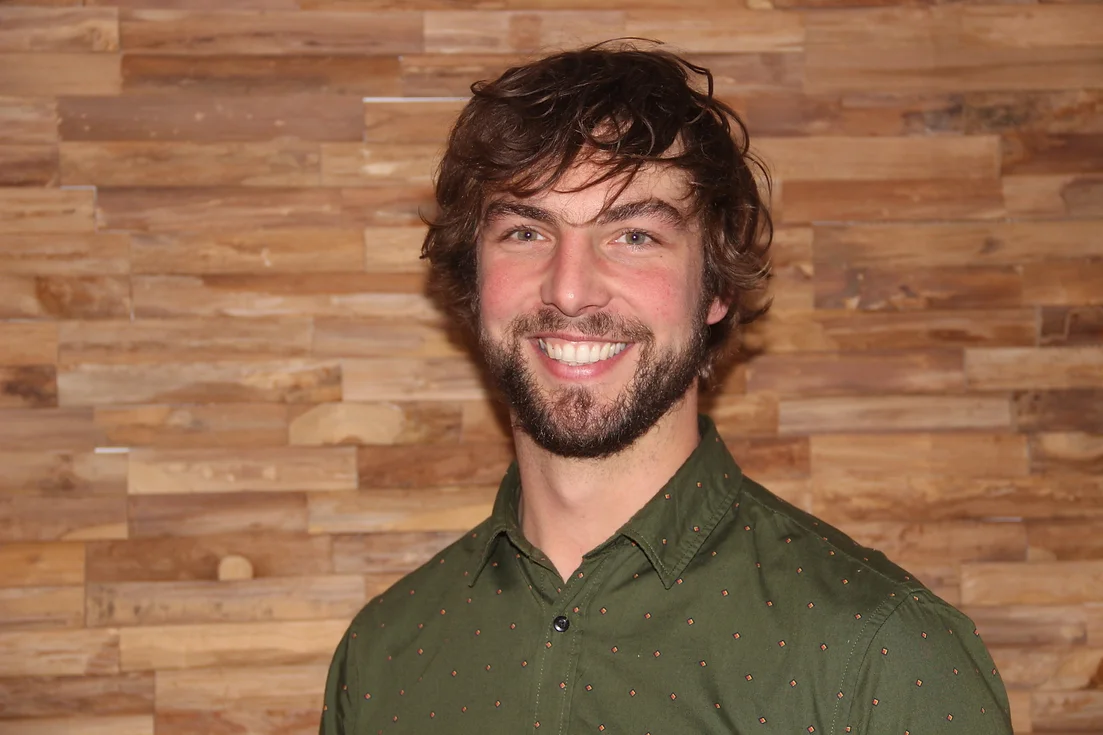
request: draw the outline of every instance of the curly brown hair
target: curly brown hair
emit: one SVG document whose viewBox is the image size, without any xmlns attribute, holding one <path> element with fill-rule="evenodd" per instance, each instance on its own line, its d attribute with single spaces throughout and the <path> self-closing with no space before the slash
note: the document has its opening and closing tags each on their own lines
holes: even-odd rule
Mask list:
<svg viewBox="0 0 1103 735">
<path fill-rule="evenodd" d="M 616 180 L 626 186 L 645 164 L 671 165 L 687 173 L 692 211 L 702 227 L 704 252 L 703 291 L 708 302 L 717 297 L 730 307 L 724 319 L 708 328 L 706 360 L 700 376 L 707 379 L 735 329 L 763 315 L 770 305 L 762 296 L 770 273 L 768 249 L 772 233 L 771 219 L 758 186 L 769 192 L 770 180 L 764 165 L 749 152 L 747 129 L 734 111 L 714 96 L 712 72 L 670 52 L 654 48 L 644 50 L 625 42 L 607 42 L 579 50 L 560 53 L 508 70 L 493 82 L 479 81 L 471 85 L 472 97 L 454 123 L 436 178 L 437 215 L 429 221 L 421 255 L 430 262 L 430 288 L 467 327 L 477 329 L 477 236 L 489 196 L 506 192 L 521 199 L 549 189 L 582 159 L 599 163 L 604 173 L 583 186 Z M 694 87 L 704 80 L 704 91 Z"/>
</svg>

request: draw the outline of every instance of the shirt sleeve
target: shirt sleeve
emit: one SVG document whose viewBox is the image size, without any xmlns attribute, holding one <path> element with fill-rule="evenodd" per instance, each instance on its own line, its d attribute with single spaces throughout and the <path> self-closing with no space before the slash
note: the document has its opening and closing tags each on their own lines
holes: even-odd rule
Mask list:
<svg viewBox="0 0 1103 735">
<path fill-rule="evenodd" d="M 352 733 L 351 722 L 351 701 L 350 692 L 356 690 L 350 680 L 349 652 L 350 642 L 354 635 L 351 627 L 343 636 L 335 651 L 328 673 L 324 696 L 323 710 L 319 727 L 319 735 L 344 735 Z"/>
<path fill-rule="evenodd" d="M 1010 712 L 1005 689 L 994 663 L 970 619 L 928 591 L 919 590 L 906 593 L 909 598 L 898 605 L 875 635 L 860 664 L 847 720 L 836 731 L 856 735 L 1012 735 Z"/>
</svg>

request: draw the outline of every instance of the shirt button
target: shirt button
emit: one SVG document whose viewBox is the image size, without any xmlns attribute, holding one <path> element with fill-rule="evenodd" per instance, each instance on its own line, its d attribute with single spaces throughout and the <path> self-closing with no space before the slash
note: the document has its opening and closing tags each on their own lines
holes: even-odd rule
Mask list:
<svg viewBox="0 0 1103 735">
<path fill-rule="evenodd" d="M 564 616 L 560 615 L 553 619 L 553 627 L 556 631 L 561 633 L 567 631 L 570 625 L 569 620 Z"/>
</svg>

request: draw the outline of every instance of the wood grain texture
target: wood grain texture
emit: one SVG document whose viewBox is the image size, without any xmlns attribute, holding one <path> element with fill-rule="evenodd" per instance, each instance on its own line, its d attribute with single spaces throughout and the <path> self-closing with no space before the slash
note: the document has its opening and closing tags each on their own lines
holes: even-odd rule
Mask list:
<svg viewBox="0 0 1103 735">
<path fill-rule="evenodd" d="M 1096 696 L 1103 643 L 1100 525 L 1103 511 L 1103 24 L 1090 1 L 753 0 L 720 7 L 708 0 L 0 0 L 0 500 L 0 732 L 90 735 L 298 735 L 315 731 L 327 659 L 355 610 L 485 517 L 512 452 L 509 423 L 461 333 L 429 293 L 422 243 L 436 211 L 430 184 L 451 127 L 477 82 L 556 50 L 623 36 L 651 37 L 711 70 L 713 93 L 738 111 L 773 178 L 772 311 L 742 331 L 743 345 L 701 400 L 743 470 L 787 500 L 883 551 L 973 618 L 1008 682 L 1016 733 L 1103 730 L 1103 700 Z"/>
</svg>

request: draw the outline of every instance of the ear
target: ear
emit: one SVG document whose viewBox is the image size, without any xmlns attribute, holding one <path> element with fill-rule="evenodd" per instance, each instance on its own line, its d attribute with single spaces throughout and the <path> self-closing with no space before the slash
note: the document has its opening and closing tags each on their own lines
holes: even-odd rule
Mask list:
<svg viewBox="0 0 1103 735">
<path fill-rule="evenodd" d="M 727 314 L 729 310 L 729 304 L 717 298 L 712 301 L 709 308 L 706 320 L 707 324 L 712 325 L 717 323 L 723 319 Z"/>
</svg>

